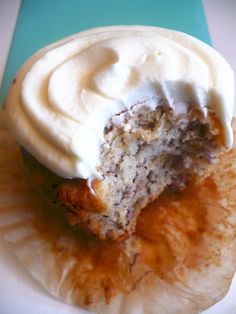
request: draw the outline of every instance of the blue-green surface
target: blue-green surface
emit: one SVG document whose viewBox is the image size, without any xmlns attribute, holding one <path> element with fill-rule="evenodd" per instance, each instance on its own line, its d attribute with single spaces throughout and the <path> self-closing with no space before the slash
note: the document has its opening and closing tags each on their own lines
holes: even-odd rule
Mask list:
<svg viewBox="0 0 236 314">
<path fill-rule="evenodd" d="M 0 104 L 2 103 L 8 88 L 15 74 L 21 65 L 36 51 L 40 48 L 50 43 L 73 33 L 89 28 L 108 25 L 134 24 L 160 26 L 186 32 L 210 44 L 210 39 L 204 14 L 201 2 L 200 0 L 22 0 L 21 6 L 12 43 L 2 84 L 0 92 Z"/>
</svg>

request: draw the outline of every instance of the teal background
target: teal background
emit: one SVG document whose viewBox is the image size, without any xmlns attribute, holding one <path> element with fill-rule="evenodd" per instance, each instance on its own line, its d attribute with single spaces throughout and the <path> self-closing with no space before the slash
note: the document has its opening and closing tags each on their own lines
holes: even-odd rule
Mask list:
<svg viewBox="0 0 236 314">
<path fill-rule="evenodd" d="M 94 27 L 109 25 L 130 25 L 135 24 L 156 26 L 170 28 L 188 33 L 210 44 L 210 40 L 201 0 L 22 0 L 10 51 L 0 92 L 0 104 L 2 103 L 7 92 L 9 86 L 20 66 L 36 51 L 40 48 L 52 42 L 82 30 Z"/>
</svg>

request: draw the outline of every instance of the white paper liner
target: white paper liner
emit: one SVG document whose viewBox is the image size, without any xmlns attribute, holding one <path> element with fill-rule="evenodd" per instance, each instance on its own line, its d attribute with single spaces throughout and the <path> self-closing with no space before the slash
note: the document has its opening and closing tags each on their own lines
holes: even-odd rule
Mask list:
<svg viewBox="0 0 236 314">
<path fill-rule="evenodd" d="M 234 192 L 236 185 L 236 149 L 222 157 L 211 178 L 191 196 L 194 201 L 187 204 L 181 198 L 171 199 L 167 209 L 164 202 L 159 204 L 161 212 L 158 217 L 160 228 L 156 231 L 154 227 L 155 223 L 150 224 L 150 231 L 142 226 L 142 217 L 138 224 L 139 236 L 135 235 L 120 246 L 117 250 L 115 245 L 107 243 L 106 250 L 98 251 L 100 260 L 96 266 L 89 252 L 92 240 L 80 242 L 74 232 L 59 219 L 57 222 L 57 215 L 37 196 L 32 193 L 26 183 L 19 147 L 12 138 L 7 129 L 4 113 L 0 113 L 0 232 L 8 243 L 21 263 L 50 293 L 66 302 L 87 308 L 98 313 L 126 314 L 162 313 L 160 314 L 198 313 L 220 300 L 224 296 L 228 289 L 236 267 L 236 197 Z M 101 260 L 112 265 L 112 258 L 118 256 L 114 261 L 118 266 L 114 268 L 115 274 L 110 273 L 110 269 L 100 269 L 103 265 Z M 117 291 L 109 290 L 109 283 L 113 288 L 125 279 L 127 274 L 126 290 Z M 189 204 L 201 203 L 201 199 L 203 204 L 202 212 L 198 213 L 194 208 L 188 208 Z M 218 196 L 211 194 L 213 184 Z M 158 255 L 153 254 L 153 247 L 157 249 Z M 197 225 L 203 218 L 204 226 Z M 147 210 L 143 217 L 152 213 Z M 195 231 L 199 228 L 198 238 Z M 170 216 L 164 214 L 169 210 Z M 153 260 L 156 264 L 153 269 Z M 128 263 L 128 269 L 124 261 Z"/>
</svg>

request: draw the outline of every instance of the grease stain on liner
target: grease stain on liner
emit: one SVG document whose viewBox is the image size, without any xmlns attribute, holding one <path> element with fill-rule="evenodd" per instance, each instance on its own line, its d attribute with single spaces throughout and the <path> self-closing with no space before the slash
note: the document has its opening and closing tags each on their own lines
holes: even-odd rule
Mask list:
<svg viewBox="0 0 236 314">
<path fill-rule="evenodd" d="M 136 234 L 122 243 L 102 242 L 91 237 L 85 233 L 69 226 L 37 196 L 32 193 L 27 187 L 19 148 L 7 130 L 4 113 L 0 114 L 0 167 L 1 171 L 0 186 L 0 230 L 21 263 L 50 293 L 66 302 L 100 313 L 135 313 L 157 312 L 166 313 L 198 313 L 221 299 L 228 289 L 236 267 L 236 244 L 235 240 L 236 202 L 235 192 L 236 174 L 235 160 L 236 148 L 226 154 L 215 168 L 214 173 L 198 187 L 190 187 L 186 191 L 176 194 L 165 194 L 143 211 L 138 221 Z"/>
</svg>

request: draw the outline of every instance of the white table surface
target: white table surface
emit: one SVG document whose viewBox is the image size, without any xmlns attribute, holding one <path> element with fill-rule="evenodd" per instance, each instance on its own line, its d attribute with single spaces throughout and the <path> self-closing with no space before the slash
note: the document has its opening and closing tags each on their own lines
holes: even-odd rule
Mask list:
<svg viewBox="0 0 236 314">
<path fill-rule="evenodd" d="M 71 306 L 63 304 L 52 297 L 20 266 L 8 248 L 5 242 L 0 239 L 0 314 L 74 314 L 83 313 Z M 236 0 L 203 0 L 204 8 L 213 45 L 229 62 L 236 73 Z M 20 0 L 0 0 L 0 84 L 1 82 L 13 32 L 20 4 Z M 235 276 L 229 292 L 223 300 L 203 313 L 205 314 L 236 314 L 236 276 Z"/>
</svg>

